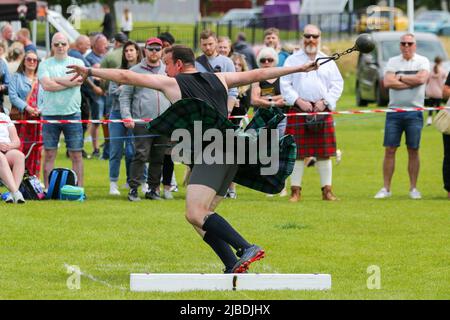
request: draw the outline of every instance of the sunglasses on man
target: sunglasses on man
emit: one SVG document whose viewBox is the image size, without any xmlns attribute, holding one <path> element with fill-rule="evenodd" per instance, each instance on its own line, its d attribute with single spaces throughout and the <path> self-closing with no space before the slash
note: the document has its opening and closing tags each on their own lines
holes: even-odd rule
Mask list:
<svg viewBox="0 0 450 320">
<path fill-rule="evenodd" d="M 52 45 L 55 47 L 65 47 L 67 44 L 68 43 L 62 42 L 56 42 Z"/>
<path fill-rule="evenodd" d="M 158 52 L 162 50 L 162 47 L 158 46 L 146 46 L 146 50 L 151 51 L 153 51 Z"/>
<path fill-rule="evenodd" d="M 416 43 L 414 42 L 400 42 L 401 46 L 408 46 L 406 45 L 411 46 L 412 46 Z"/>
<path fill-rule="evenodd" d="M 312 38 L 317 39 L 321 36 L 320 35 L 314 34 L 304 34 L 303 37 L 307 39 L 311 39 Z"/>
</svg>

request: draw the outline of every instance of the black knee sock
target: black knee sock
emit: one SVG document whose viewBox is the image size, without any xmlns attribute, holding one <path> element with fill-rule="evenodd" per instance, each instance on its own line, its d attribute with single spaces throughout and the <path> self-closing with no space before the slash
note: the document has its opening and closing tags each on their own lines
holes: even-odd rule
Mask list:
<svg viewBox="0 0 450 320">
<path fill-rule="evenodd" d="M 230 245 L 237 250 L 241 249 L 245 249 L 251 246 L 228 222 L 217 213 L 213 213 L 207 218 L 202 227 L 204 231 L 210 232 Z"/>
<path fill-rule="evenodd" d="M 226 270 L 230 270 L 235 264 L 238 260 L 229 245 L 224 241 L 217 237 L 211 232 L 206 232 L 203 239 L 214 251 L 225 265 Z"/>
</svg>

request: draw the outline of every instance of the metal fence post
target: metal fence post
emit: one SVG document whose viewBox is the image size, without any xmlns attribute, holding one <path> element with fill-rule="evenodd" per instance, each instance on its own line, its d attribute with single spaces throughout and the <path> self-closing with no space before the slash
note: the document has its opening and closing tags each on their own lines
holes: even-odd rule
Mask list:
<svg viewBox="0 0 450 320">
<path fill-rule="evenodd" d="M 194 28 L 194 34 L 193 45 L 195 52 L 198 48 L 198 33 L 199 23 L 197 23 L 199 22 L 195 23 Z"/>
<path fill-rule="evenodd" d="M 252 28 L 252 45 L 255 45 L 256 41 L 256 25 L 253 25 Z"/>
</svg>

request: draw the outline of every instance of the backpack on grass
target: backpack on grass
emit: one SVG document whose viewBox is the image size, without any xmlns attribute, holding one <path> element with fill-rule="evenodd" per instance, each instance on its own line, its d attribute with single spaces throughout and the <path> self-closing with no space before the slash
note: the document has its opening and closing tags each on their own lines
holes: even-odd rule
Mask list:
<svg viewBox="0 0 450 320">
<path fill-rule="evenodd" d="M 49 182 L 47 194 L 45 199 L 55 199 L 60 200 L 60 194 L 61 188 L 67 185 L 73 186 L 77 186 L 78 182 L 76 173 L 72 170 L 65 168 L 55 168 L 50 172 L 48 180 Z"/>
<path fill-rule="evenodd" d="M 42 200 L 45 198 L 45 194 L 40 181 L 39 180 L 35 175 L 31 176 L 25 176 L 22 181 L 19 189 L 23 196 L 25 200 Z"/>
</svg>

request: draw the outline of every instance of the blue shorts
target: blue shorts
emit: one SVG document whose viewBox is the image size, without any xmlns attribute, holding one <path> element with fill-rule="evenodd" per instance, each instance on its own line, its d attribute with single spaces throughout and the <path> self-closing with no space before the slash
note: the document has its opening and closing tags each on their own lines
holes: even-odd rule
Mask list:
<svg viewBox="0 0 450 320">
<path fill-rule="evenodd" d="M 43 137 L 44 149 L 53 150 L 58 148 L 59 139 L 61 132 L 63 132 L 65 139 L 67 150 L 72 151 L 82 151 L 84 142 L 82 123 L 71 123 L 69 124 L 43 124 L 43 130 L 42 135 Z M 76 113 L 76 114 L 61 116 L 43 116 L 43 120 L 81 120 L 81 113 Z"/>
<path fill-rule="evenodd" d="M 386 114 L 386 118 L 384 138 L 384 147 L 399 147 L 401 141 L 402 133 L 405 132 L 407 147 L 414 149 L 419 149 L 423 124 L 423 113 L 420 111 L 413 111 L 409 112 L 394 112 Z"/>
</svg>

